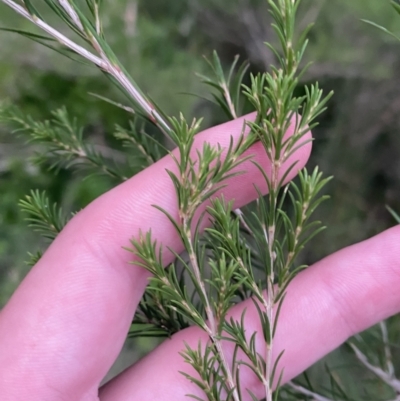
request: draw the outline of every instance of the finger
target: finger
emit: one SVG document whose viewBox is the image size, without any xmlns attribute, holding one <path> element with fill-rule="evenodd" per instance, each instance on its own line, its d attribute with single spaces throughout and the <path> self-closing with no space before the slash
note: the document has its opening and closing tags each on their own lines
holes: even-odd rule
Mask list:
<svg viewBox="0 0 400 401">
<path fill-rule="evenodd" d="M 279 369 L 283 369 L 283 383 L 299 374 L 316 361 L 337 347 L 354 334 L 400 311 L 400 227 L 396 227 L 368 240 L 340 251 L 324 259 L 297 276 L 289 286 L 288 293 L 283 305 L 273 348 L 274 359 L 284 350 L 283 356 L 279 364 Z M 190 328 L 176 334 L 171 340 L 167 340 L 153 352 L 104 386 L 100 393 L 101 401 L 118 401 L 139 400 L 144 401 L 158 399 L 165 401 L 184 401 L 187 394 L 194 394 L 200 397 L 204 396 L 197 387 L 179 373 L 181 371 L 196 375 L 179 354 L 185 347 L 184 343 L 196 348 L 200 339 L 204 345 L 208 338 L 199 328 Z M 238 320 L 246 307 L 246 333 L 249 338 L 253 332 L 262 333 L 258 315 L 251 301 L 247 301 L 233 308 L 232 315 Z M 260 400 L 264 395 L 262 386 L 250 371 L 244 367 L 241 371 L 241 389 L 250 388 Z M 257 338 L 257 350 L 261 355 L 265 355 L 265 345 L 260 334 Z M 225 344 L 228 360 L 232 355 L 232 347 Z M 243 390 L 244 400 L 251 399 Z"/>
<path fill-rule="evenodd" d="M 176 171 L 176 166 L 169 155 L 141 173 L 97 199 L 71 221 L 28 275 L 0 314 L 0 366 L 6 367 L 0 376 L 0 388 L 7 388 L 8 393 L 2 399 L 12 400 L 37 394 L 43 399 L 78 399 L 95 395 L 98 385 L 120 351 L 137 305 L 147 282 L 147 273 L 138 267 L 128 264 L 134 257 L 121 247 L 130 245 L 128 239 L 140 232 L 151 228 L 154 237 L 165 246 L 170 246 L 178 252 L 182 250 L 181 242 L 168 219 L 151 205 L 156 204 L 164 208 L 174 217 L 178 217 L 176 193 L 166 169 Z M 247 175 L 233 178 L 223 192 L 227 199 L 235 199 L 235 207 L 248 203 L 257 196 L 253 184 L 261 185 L 263 180 L 257 168 L 248 161 L 242 168 L 248 171 Z M 197 136 L 194 147 L 198 147 L 205 141 L 227 147 L 231 138 L 238 138 L 242 131 L 245 117 L 232 122 L 207 130 Z M 305 164 L 311 148 L 308 143 L 287 161 L 286 167 L 299 160 L 289 179 Z M 248 151 L 268 170 L 261 145 L 257 144 Z"/>
</svg>

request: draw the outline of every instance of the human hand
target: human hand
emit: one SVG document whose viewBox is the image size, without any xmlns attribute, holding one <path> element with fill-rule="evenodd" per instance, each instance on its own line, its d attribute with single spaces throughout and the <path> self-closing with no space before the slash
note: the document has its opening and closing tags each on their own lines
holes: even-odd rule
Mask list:
<svg viewBox="0 0 400 401">
<path fill-rule="evenodd" d="M 170 222 L 152 204 L 160 205 L 174 216 L 178 213 L 175 191 L 166 170 L 175 168 L 171 158 L 166 157 L 146 170 L 97 199 L 81 212 L 70 222 L 27 276 L 0 314 L 0 401 L 69 401 L 184 400 L 186 394 L 199 394 L 199 389 L 178 372 L 190 369 L 179 354 L 184 347 L 183 341 L 195 347 L 199 340 L 207 341 L 205 334 L 195 327 L 181 331 L 165 342 L 154 351 L 99 390 L 99 385 L 119 353 L 148 280 L 148 273 L 136 266 L 131 265 L 132 255 L 122 249 L 133 235 L 151 228 L 155 239 L 179 252 L 182 246 Z M 275 341 L 275 351 L 285 350 L 279 366 L 285 368 L 283 381 L 289 380 L 351 336 L 400 310 L 400 269 L 399 228 L 393 228 L 371 239 L 337 252 L 298 275 L 290 285 L 281 314 Z M 257 197 L 252 183 L 261 185 L 262 179 L 255 165 L 246 163 L 247 174 L 233 178 L 223 191 L 226 199 L 235 199 L 235 207 L 240 207 Z M 227 146 L 231 135 L 236 139 L 242 130 L 243 118 L 200 133 L 196 140 L 198 144 L 205 140 Z M 259 320 L 248 301 L 232 309 L 232 315 L 239 317 L 243 309 L 247 307 L 246 322 L 250 332 L 259 330 Z M 308 158 L 311 145 L 304 145 L 287 164 L 299 159 L 296 169 L 302 168 Z M 248 387 L 257 395 L 261 395 L 261 389 L 252 376 L 242 375 L 242 388 Z M 249 151 L 265 166 L 261 147 L 257 144 Z"/>
</svg>

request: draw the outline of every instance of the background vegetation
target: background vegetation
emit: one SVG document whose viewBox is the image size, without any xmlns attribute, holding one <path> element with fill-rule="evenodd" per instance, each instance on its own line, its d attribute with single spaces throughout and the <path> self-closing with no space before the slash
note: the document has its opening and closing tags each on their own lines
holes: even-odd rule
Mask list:
<svg viewBox="0 0 400 401">
<path fill-rule="evenodd" d="M 318 81 L 326 93 L 333 89 L 335 95 L 314 134 L 316 139 L 310 165 L 319 165 L 326 174 L 336 176 L 327 189 L 332 198 L 317 213 L 329 227 L 317 240 L 317 245 L 308 250 L 306 263 L 311 263 L 340 248 L 371 236 L 394 224 L 385 204 L 400 211 L 400 45 L 393 38 L 363 23 L 361 19 L 372 20 L 396 32 L 400 32 L 400 20 L 387 2 L 374 0 L 303 0 L 299 20 L 302 27 L 316 20 L 306 58 L 315 62 L 304 77 L 304 82 Z M 219 108 L 202 98 L 207 92 L 193 72 L 204 72 L 207 66 L 202 59 L 203 55 L 210 56 L 213 49 L 217 49 L 222 60 L 229 66 L 236 54 L 250 61 L 252 72 L 263 71 L 275 60 L 273 55 L 262 43 L 273 39 L 265 0 L 114 0 L 105 3 L 104 26 L 109 42 L 135 80 L 166 112 L 176 115 L 181 111 L 187 116 L 205 117 L 207 126 L 223 121 Z M 128 113 L 87 94 L 92 91 L 117 100 L 123 98 L 94 67 L 78 64 L 54 52 L 12 33 L 2 32 L 0 36 L 0 101 L 8 99 L 26 113 L 38 119 L 51 118 L 51 111 L 64 105 L 85 128 L 85 135 L 99 146 L 114 143 L 111 135 L 114 125 L 128 126 Z M 27 251 L 36 252 L 39 239 L 27 226 L 17 204 L 31 189 L 47 189 L 50 197 L 68 211 L 77 210 L 112 186 L 112 179 L 93 177 L 82 181 L 82 176 L 61 169 L 56 175 L 45 166 L 38 167 L 29 160 L 37 149 L 22 135 L 13 134 L 5 127 L 0 127 L 0 308 L 27 272 Z M 348 349 L 343 347 L 322 364 L 328 364 L 343 387 L 352 381 L 359 369 Z M 370 375 L 366 374 L 362 385 L 348 387 L 348 397 L 368 399 L 385 399 L 387 389 L 379 388 Z M 0 3 L 0 26 L 33 30 L 30 24 Z M 389 340 L 399 343 L 400 327 L 397 319 L 389 321 Z M 321 369 L 315 369 L 309 374 L 322 385 Z M 341 375 L 343 362 L 351 366 L 346 375 Z M 394 346 L 394 360 L 400 361 L 400 350 Z M 372 330 L 368 335 L 372 345 L 377 331 Z M 148 348 L 150 344 L 141 342 L 140 347 Z M 132 360 L 125 354 L 121 358 Z"/>
</svg>

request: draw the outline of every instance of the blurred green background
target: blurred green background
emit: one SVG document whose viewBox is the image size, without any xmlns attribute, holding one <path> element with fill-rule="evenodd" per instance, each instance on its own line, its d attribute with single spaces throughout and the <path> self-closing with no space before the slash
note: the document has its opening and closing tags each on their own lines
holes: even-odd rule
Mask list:
<svg viewBox="0 0 400 401">
<path fill-rule="evenodd" d="M 327 189 L 332 198 L 322 206 L 317 215 L 329 226 L 307 252 L 306 262 L 311 263 L 340 248 L 371 236 L 395 224 L 384 205 L 400 211 L 400 42 L 360 21 L 364 19 L 372 20 L 394 31 L 400 32 L 400 19 L 386 1 L 368 0 L 304 0 L 299 12 L 298 24 L 301 29 L 316 20 L 305 60 L 314 62 L 303 78 L 303 83 L 318 82 L 325 91 L 336 91 L 328 110 L 320 119 L 320 126 L 314 131 L 315 141 L 310 166 L 319 165 L 324 172 L 335 177 Z M 275 42 L 265 0 L 115 0 L 104 3 L 104 26 L 109 43 L 141 88 L 169 114 L 176 115 L 181 111 L 188 117 L 205 117 L 204 127 L 224 121 L 218 108 L 201 97 L 210 96 L 194 74 L 207 71 L 202 55 L 210 56 L 214 48 L 228 67 L 236 54 L 250 61 L 252 72 L 263 71 L 275 62 L 273 54 L 263 45 L 264 41 Z M 110 134 L 115 124 L 127 126 L 129 117 L 124 111 L 90 96 L 89 91 L 123 102 L 122 97 L 96 68 L 75 63 L 52 51 L 12 33 L 0 32 L 0 101 L 7 99 L 27 113 L 39 119 L 49 118 L 52 110 L 64 105 L 85 127 L 89 140 L 99 143 L 112 144 Z M 57 175 L 33 164 L 29 158 L 36 150 L 23 136 L 14 134 L 6 127 L 0 127 L 0 306 L 5 303 L 26 273 L 27 252 L 35 252 L 43 243 L 27 226 L 16 203 L 32 189 L 46 189 L 51 198 L 68 211 L 77 210 L 114 185 L 110 179 L 96 177 L 83 181 L 80 175 L 61 170 Z M 29 24 L 0 2 L 0 26 L 37 31 Z M 399 339 L 399 323 L 393 319 L 391 335 Z M 123 355 L 116 370 L 133 359 L 129 352 Z M 332 356 L 333 365 L 342 358 L 345 349 Z M 128 343 L 127 347 L 136 355 L 138 347 Z M 139 346 L 143 351 L 151 345 L 140 341 Z M 359 390 L 354 389 L 354 398 L 360 396 Z M 385 399 L 384 390 L 379 397 Z"/>
</svg>

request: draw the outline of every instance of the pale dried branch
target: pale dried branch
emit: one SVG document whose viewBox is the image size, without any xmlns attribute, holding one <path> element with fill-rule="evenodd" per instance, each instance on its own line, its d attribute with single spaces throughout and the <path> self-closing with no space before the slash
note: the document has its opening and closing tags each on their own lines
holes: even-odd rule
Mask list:
<svg viewBox="0 0 400 401">
<path fill-rule="evenodd" d="M 400 393 L 400 380 L 396 379 L 379 367 L 371 364 L 368 360 L 367 356 L 357 347 L 353 343 L 349 343 L 355 354 L 358 360 L 369 370 L 377 376 L 384 382 L 391 387 L 392 387 L 395 392 Z"/>
</svg>

